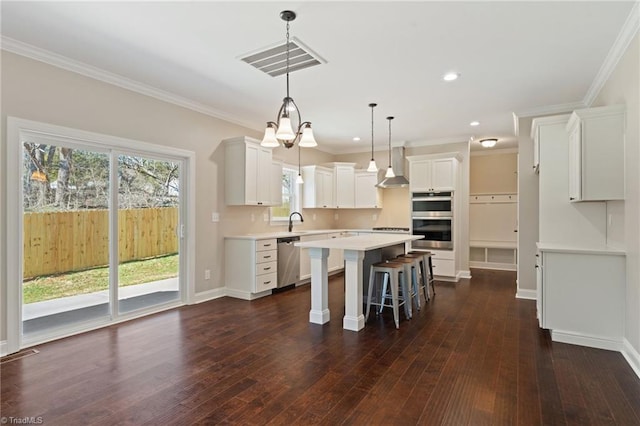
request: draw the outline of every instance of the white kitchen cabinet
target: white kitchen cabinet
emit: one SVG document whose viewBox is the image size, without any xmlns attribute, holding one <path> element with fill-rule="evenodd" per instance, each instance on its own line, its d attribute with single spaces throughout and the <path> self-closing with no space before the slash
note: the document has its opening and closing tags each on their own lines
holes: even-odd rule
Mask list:
<svg viewBox="0 0 640 426">
<path fill-rule="evenodd" d="M 250 300 L 271 294 L 271 290 L 277 286 L 277 239 L 269 239 L 257 240 L 253 239 L 226 237 L 225 242 L 225 285 L 228 296 Z"/>
<path fill-rule="evenodd" d="M 456 278 L 455 257 L 455 252 L 452 250 L 428 250 L 431 252 L 433 268 L 433 272 L 436 277 L 445 278 Z"/>
<path fill-rule="evenodd" d="M 566 127 L 569 137 L 569 192 L 568 196 L 570 201 L 591 201 L 624 200 L 624 178 L 625 170 L 624 163 L 625 106 L 608 106 L 604 107 L 575 110 L 571 115 Z"/>
<path fill-rule="evenodd" d="M 275 181 L 275 177 L 271 150 L 260 146 L 259 142 L 246 136 L 224 140 L 225 148 L 225 200 L 227 205 L 277 205 L 281 203 L 281 198 L 273 200 L 271 187 Z"/>
<path fill-rule="evenodd" d="M 452 157 L 444 158 L 434 158 L 430 156 L 413 156 L 407 157 L 409 161 L 410 179 L 410 192 L 454 191 L 456 183 L 457 164 L 458 160 Z"/>
<path fill-rule="evenodd" d="M 598 246 L 606 244 L 607 227 L 606 218 L 606 202 L 572 203 L 568 199 L 569 187 L 569 175 L 568 171 L 569 155 L 569 136 L 566 131 L 569 115 L 561 115 L 533 119 L 532 125 L 536 130 L 539 136 L 540 146 L 540 152 L 538 216 L 539 220 L 538 233 L 539 241 L 545 243 L 571 243 L 578 246 Z"/>
<path fill-rule="evenodd" d="M 538 280 L 537 299 L 538 317 L 540 326 L 551 331 L 552 340 L 562 342 L 613 350 L 622 350 L 625 298 L 625 267 L 626 259 L 623 252 L 605 249 L 595 250 L 567 248 L 539 243 L 536 267 Z"/>
<path fill-rule="evenodd" d="M 302 176 L 304 181 L 303 186 L 303 208 L 332 208 L 335 206 L 334 201 L 334 173 L 332 169 L 325 167 L 314 165 L 302 167 Z"/>
<path fill-rule="evenodd" d="M 355 208 L 355 163 L 330 163 L 333 167 L 333 190 L 334 200 L 333 205 L 337 208 Z"/>
<path fill-rule="evenodd" d="M 382 203 L 381 190 L 376 186 L 378 182 L 377 172 L 369 172 L 365 170 L 359 170 L 355 172 L 355 208 L 382 208 Z"/>
</svg>

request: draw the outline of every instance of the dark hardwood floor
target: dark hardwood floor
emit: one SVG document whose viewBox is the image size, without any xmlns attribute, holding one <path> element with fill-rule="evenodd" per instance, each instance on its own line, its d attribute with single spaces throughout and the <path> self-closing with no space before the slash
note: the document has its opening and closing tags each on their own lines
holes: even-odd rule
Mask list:
<svg viewBox="0 0 640 426">
<path fill-rule="evenodd" d="M 536 327 L 535 302 L 515 299 L 515 273 L 473 270 L 473 279 L 454 283 L 436 282 L 437 297 L 396 330 L 389 312 L 370 319 L 365 329 L 357 333 L 342 330 L 343 282 L 341 275 L 330 280 L 331 322 L 323 326 L 309 324 L 310 288 L 305 286 L 251 302 L 224 298 L 159 314 L 39 346 L 38 353 L 1 364 L 1 416 L 41 417 L 45 425 L 279 424 L 506 425 L 640 425 L 640 381 L 619 353 L 551 342 L 548 333 Z"/>
</svg>

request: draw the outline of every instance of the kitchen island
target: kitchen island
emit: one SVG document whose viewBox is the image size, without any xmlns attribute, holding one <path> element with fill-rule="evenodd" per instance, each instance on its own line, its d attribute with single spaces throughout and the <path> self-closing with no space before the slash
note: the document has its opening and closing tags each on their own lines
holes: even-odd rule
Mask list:
<svg viewBox="0 0 640 426">
<path fill-rule="evenodd" d="M 405 234 L 370 234 L 347 237 L 338 239 L 328 239 L 296 243 L 295 245 L 302 248 L 308 248 L 311 262 L 311 309 L 309 315 L 309 322 L 317 324 L 324 324 L 330 320 L 330 313 L 328 307 L 328 268 L 327 260 L 330 249 L 344 249 L 345 268 L 344 272 L 345 288 L 345 315 L 343 319 L 343 328 L 347 330 L 358 331 L 364 328 L 363 299 L 364 257 L 366 253 L 399 245 L 404 245 L 406 250 L 411 241 L 423 238 L 422 236 L 416 236 Z"/>
</svg>

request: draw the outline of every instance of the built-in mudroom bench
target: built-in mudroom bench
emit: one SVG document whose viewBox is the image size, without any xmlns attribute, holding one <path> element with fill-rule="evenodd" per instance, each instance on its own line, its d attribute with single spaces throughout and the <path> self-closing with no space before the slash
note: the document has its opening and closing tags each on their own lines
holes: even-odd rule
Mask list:
<svg viewBox="0 0 640 426">
<path fill-rule="evenodd" d="M 478 194 L 470 196 L 470 244 L 469 265 L 473 268 L 508 270 L 516 271 L 517 262 L 517 194 Z"/>
</svg>

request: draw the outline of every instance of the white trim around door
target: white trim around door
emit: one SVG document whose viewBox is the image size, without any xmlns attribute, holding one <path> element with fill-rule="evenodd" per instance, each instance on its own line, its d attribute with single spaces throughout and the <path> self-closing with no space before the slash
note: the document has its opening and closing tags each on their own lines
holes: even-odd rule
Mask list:
<svg viewBox="0 0 640 426">
<path fill-rule="evenodd" d="M 8 354 L 16 352 L 26 346 L 54 339 L 45 338 L 37 342 L 23 342 L 21 329 L 22 325 L 22 313 L 21 292 L 23 256 L 22 216 L 23 194 L 21 181 L 22 149 L 22 142 L 26 137 L 51 139 L 68 144 L 80 144 L 95 148 L 101 151 L 124 152 L 157 157 L 165 157 L 178 159 L 182 165 L 180 184 L 181 197 L 180 209 L 181 249 L 180 274 L 182 299 L 174 305 L 138 312 L 132 315 L 124 315 L 114 318 L 110 322 L 97 324 L 88 324 L 83 328 L 71 330 L 68 335 L 131 319 L 183 304 L 195 303 L 195 153 L 191 151 L 75 129 L 13 117 L 7 117 L 7 151 L 6 164 L 7 178 L 6 182 L 7 200 L 7 248 L 6 252 L 7 278 L 7 295 L 3 309 L 6 314 L 7 340 L 2 349 Z"/>
</svg>

